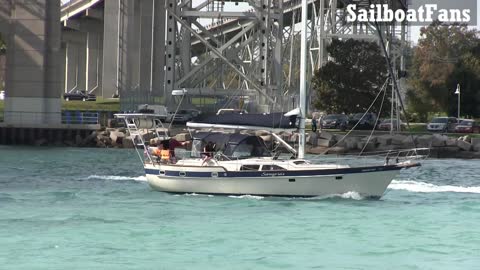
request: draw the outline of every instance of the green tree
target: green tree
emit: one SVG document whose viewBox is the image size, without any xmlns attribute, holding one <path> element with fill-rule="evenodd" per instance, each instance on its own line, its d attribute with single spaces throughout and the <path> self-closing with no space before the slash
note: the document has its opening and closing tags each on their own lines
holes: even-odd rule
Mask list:
<svg viewBox="0 0 480 270">
<path fill-rule="evenodd" d="M 414 51 L 413 61 L 410 72 L 409 84 L 411 88 L 406 92 L 410 111 L 419 114 L 425 121 L 429 112 L 445 113 L 451 115 L 457 115 L 457 97 L 454 93 L 457 84 L 461 84 L 461 99 L 462 115 L 480 116 L 480 96 L 478 92 L 480 88 L 480 43 L 477 35 L 478 31 L 468 29 L 466 25 L 456 24 L 448 25 L 437 21 L 428 26 L 421 29 L 421 37 Z"/>
<path fill-rule="evenodd" d="M 320 69 L 316 71 L 312 79 L 312 90 L 317 92 L 317 99 L 315 103 L 316 108 L 326 111 L 328 113 L 348 113 L 363 112 L 368 108 L 383 85 L 387 77 L 387 68 L 379 47 L 376 43 L 351 39 L 345 41 L 335 40 L 327 47 L 327 51 L 332 60 L 327 63 Z M 377 101 L 373 108 L 373 112 L 378 112 L 381 103 Z"/>
</svg>

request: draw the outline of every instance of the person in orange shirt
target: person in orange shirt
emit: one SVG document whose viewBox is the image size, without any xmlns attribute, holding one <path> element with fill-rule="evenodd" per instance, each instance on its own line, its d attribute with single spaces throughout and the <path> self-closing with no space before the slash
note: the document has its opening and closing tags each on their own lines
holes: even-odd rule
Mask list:
<svg viewBox="0 0 480 270">
<path fill-rule="evenodd" d="M 161 155 L 162 156 L 161 160 L 162 159 L 166 160 L 168 155 L 169 162 L 176 163 L 175 150 L 175 148 L 180 147 L 186 147 L 190 142 L 188 141 L 180 142 L 173 138 L 171 138 L 167 140 L 164 140 L 161 142 L 163 151 Z"/>
</svg>

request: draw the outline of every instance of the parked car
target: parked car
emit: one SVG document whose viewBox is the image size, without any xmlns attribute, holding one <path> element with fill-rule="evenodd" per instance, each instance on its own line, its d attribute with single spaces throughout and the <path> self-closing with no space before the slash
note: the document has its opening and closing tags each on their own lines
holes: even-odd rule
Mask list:
<svg viewBox="0 0 480 270">
<path fill-rule="evenodd" d="M 436 117 L 431 120 L 431 121 L 427 126 L 427 130 L 433 132 L 452 132 L 454 131 L 457 124 L 457 118 L 453 117 Z"/>
<path fill-rule="evenodd" d="M 96 101 L 96 96 L 93 94 L 86 93 L 85 91 L 72 91 L 74 92 L 65 93 L 64 95 L 64 99 L 67 101 L 73 100 L 92 101 Z"/>
<path fill-rule="evenodd" d="M 322 129 L 342 129 L 342 130 L 346 129 L 346 127 L 348 122 L 348 118 L 349 117 L 344 114 L 330 114 L 321 118 L 320 125 Z"/>
<path fill-rule="evenodd" d="M 480 133 L 480 122 L 476 122 L 475 120 L 465 119 L 463 119 L 455 128 L 455 132 L 458 133 Z"/>
<path fill-rule="evenodd" d="M 175 111 L 169 112 L 167 119 L 168 124 L 169 123 L 171 122 L 178 123 L 185 123 L 192 120 L 194 117 L 190 111 L 182 109 L 183 110 L 178 110 L 176 114 L 175 115 Z"/>
<path fill-rule="evenodd" d="M 154 114 L 158 115 L 158 117 L 161 121 L 165 121 L 167 119 L 168 115 L 168 111 L 166 107 L 162 105 L 154 105 L 144 104 L 138 106 L 138 112 L 143 113 L 147 113 Z"/>
<path fill-rule="evenodd" d="M 393 130 L 397 130 L 397 119 L 384 119 L 378 124 L 377 129 L 379 130 L 390 131 L 392 128 L 392 122 L 393 124 Z M 400 131 L 402 131 L 406 129 L 406 125 L 401 120 L 399 121 Z"/>
<path fill-rule="evenodd" d="M 193 116 L 191 117 L 195 118 L 202 114 L 203 113 L 199 110 L 195 109 L 186 109 L 184 110 L 188 112 Z"/>
<path fill-rule="evenodd" d="M 5 98 L 5 91 L 0 91 L 0 100 L 4 100 Z"/>
<path fill-rule="evenodd" d="M 347 126 L 350 130 L 351 129 L 356 126 L 356 129 L 374 129 L 376 124 L 377 116 L 375 113 L 368 113 L 364 115 L 364 113 L 356 113 L 358 114 L 354 114 L 351 118 L 349 118 Z"/>
</svg>

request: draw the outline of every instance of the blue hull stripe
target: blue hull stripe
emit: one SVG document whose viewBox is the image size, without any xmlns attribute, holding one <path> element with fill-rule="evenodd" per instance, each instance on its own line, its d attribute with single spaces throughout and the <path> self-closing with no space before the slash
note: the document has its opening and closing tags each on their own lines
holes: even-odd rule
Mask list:
<svg viewBox="0 0 480 270">
<path fill-rule="evenodd" d="M 244 178 L 263 177 L 291 177 L 312 176 L 335 175 L 342 175 L 358 173 L 363 173 L 383 171 L 391 171 L 400 170 L 403 168 L 420 166 L 418 164 L 414 164 L 407 166 L 400 166 L 394 165 L 382 166 L 360 167 L 352 168 L 330 169 L 311 170 L 291 171 L 236 171 L 218 172 L 218 178 L 224 178 L 222 177 L 231 178 L 240 177 Z M 163 176 L 170 177 L 177 177 L 181 178 L 185 177 L 206 178 L 212 178 L 212 172 L 177 171 L 169 171 L 167 170 Z M 145 174 L 158 175 L 160 174 L 160 170 L 156 169 L 145 169 Z M 186 173 L 184 176 L 180 177 L 180 172 Z"/>
</svg>

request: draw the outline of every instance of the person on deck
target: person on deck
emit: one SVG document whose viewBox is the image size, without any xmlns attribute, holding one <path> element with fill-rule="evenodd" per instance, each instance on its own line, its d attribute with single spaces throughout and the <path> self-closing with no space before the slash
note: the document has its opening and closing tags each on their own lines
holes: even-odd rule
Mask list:
<svg viewBox="0 0 480 270">
<path fill-rule="evenodd" d="M 186 147 L 190 142 L 188 141 L 180 142 L 173 138 L 170 138 L 170 139 L 162 141 L 163 149 L 168 150 L 168 157 L 171 163 L 176 163 L 175 150 L 178 147 Z M 165 154 L 165 158 L 167 157 L 167 153 L 165 151 L 164 156 Z"/>
<path fill-rule="evenodd" d="M 315 116 L 312 117 L 311 127 L 313 132 L 316 132 L 317 130 L 317 120 Z"/>
<path fill-rule="evenodd" d="M 209 141 L 205 144 L 202 154 L 203 159 L 202 164 L 202 166 L 206 163 L 212 159 L 215 152 L 216 145 L 213 142 Z"/>
<path fill-rule="evenodd" d="M 145 150 L 144 151 L 144 156 L 146 160 L 149 154 L 150 155 L 154 161 L 161 162 L 167 162 L 163 159 L 162 161 L 162 154 L 165 155 L 165 152 L 161 152 L 164 150 L 163 145 L 160 141 L 153 146 L 149 146 L 147 145 Z"/>
</svg>

